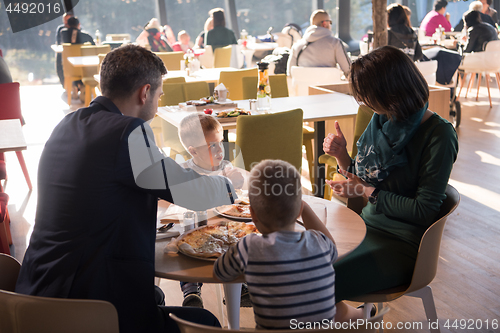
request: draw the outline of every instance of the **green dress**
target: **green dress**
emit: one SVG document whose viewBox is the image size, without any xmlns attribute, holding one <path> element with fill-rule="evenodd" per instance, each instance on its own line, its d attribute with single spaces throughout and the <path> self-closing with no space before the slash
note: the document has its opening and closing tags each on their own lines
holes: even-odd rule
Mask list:
<svg viewBox="0 0 500 333">
<path fill-rule="evenodd" d="M 206 37 L 205 45 L 211 45 L 214 51 L 216 48 L 223 47 L 233 44 L 237 44 L 237 40 L 233 31 L 225 27 L 221 26 L 217 26 L 210 30 L 206 33 Z"/>
<path fill-rule="evenodd" d="M 334 264 L 336 275 L 336 302 L 369 293 L 410 283 L 421 237 L 429 226 L 434 222 L 443 201 L 446 197 L 445 192 L 450 174 L 458 153 L 458 141 L 456 133 L 452 125 L 435 113 L 420 126 L 414 136 L 406 146 L 408 164 L 392 171 L 390 175 L 376 187 L 380 189 L 376 205 L 368 203 L 361 215 L 367 227 L 367 234 L 360 246 L 347 256 Z"/>
</svg>

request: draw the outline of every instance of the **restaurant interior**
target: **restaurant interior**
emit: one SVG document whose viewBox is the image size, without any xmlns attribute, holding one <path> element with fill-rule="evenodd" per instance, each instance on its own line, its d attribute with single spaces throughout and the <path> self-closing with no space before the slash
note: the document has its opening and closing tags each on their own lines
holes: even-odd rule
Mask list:
<svg viewBox="0 0 500 333">
<path fill-rule="evenodd" d="M 294 67 L 291 76 L 279 68 L 283 49 L 289 49 L 309 25 L 309 14 L 315 10 L 324 8 L 332 18 L 332 33 L 342 40 L 348 56 L 353 60 L 372 50 L 372 1 L 320 0 L 301 1 L 285 0 L 247 1 L 233 0 L 186 0 L 108 1 L 81 0 L 64 2 L 80 20 L 81 25 L 98 45 L 55 43 L 55 30 L 62 22 L 60 18 L 14 34 L 10 29 L 7 15 L 0 6 L 0 49 L 12 75 L 12 80 L 21 84 L 14 93 L 0 89 L 0 153 L 4 153 L 5 179 L 0 179 L 0 191 L 8 194 L 0 223 L 1 245 L 0 252 L 9 254 L 22 263 L 35 223 L 38 195 L 38 164 L 45 145 L 56 125 L 67 115 L 90 104 L 92 99 L 99 96 L 99 67 L 108 51 L 135 42 L 152 17 L 171 28 L 176 39 L 178 31 L 185 30 L 190 35 L 192 51 L 156 51 L 169 71 L 163 78 L 163 95 L 158 102 L 158 113 L 151 123 L 156 143 L 165 155 L 181 163 L 190 157 L 177 137 L 177 128 L 184 117 L 193 111 L 218 112 L 229 108 L 249 111 L 253 115 L 267 115 L 299 108 L 303 110 L 301 144 L 290 162 L 300 170 L 302 189 L 312 206 L 317 208 L 336 239 L 341 256 L 350 253 L 362 240 L 366 229 L 358 230 L 353 221 L 363 224 L 356 206 L 333 194 L 325 181 L 334 169 L 323 155 L 323 139 L 335 130 L 335 120 L 344 128 L 348 148 L 359 138 L 359 105 L 350 95 L 349 82 L 339 68 L 323 68 Z M 432 288 L 430 304 L 419 297 L 411 297 L 406 290 L 383 304 L 390 310 L 382 315 L 388 332 L 499 332 L 500 308 L 500 223 L 500 80 L 500 51 L 486 49 L 478 69 L 464 66 L 468 56 L 460 53 L 462 61 L 451 82 L 442 84 L 436 81 L 437 61 L 416 63 L 430 87 L 429 108 L 454 125 L 459 140 L 459 153 L 448 182 L 458 193 L 450 205 L 442 233 L 437 236 L 437 246 L 433 251 L 435 262 L 421 268 L 426 271 L 438 270 L 425 284 Z M 256 324 L 252 307 L 233 308 L 231 285 L 218 283 L 204 276 L 206 282 L 202 292 L 204 307 L 215 315 L 225 329 L 254 330 Z M 156 284 L 165 292 L 165 305 L 180 306 L 184 300 L 179 280 L 187 276 L 170 268 L 164 250 L 171 238 L 158 235 L 156 245 Z M 226 25 L 235 32 L 237 44 L 219 48 L 195 48 L 196 36 L 202 31 L 209 9 L 222 7 L 226 14 Z M 244 147 L 244 142 L 277 142 L 279 123 L 262 138 L 252 136 L 253 127 L 246 130 L 240 119 L 220 119 L 224 129 L 224 141 Z M 411 25 L 417 29 L 434 1 L 386 1 L 407 6 L 412 10 Z M 450 33 L 438 40 L 433 37 L 418 36 L 422 48 L 456 48 L 458 37 Z M 238 151 L 229 147 L 227 151 L 234 164 L 250 172 L 250 163 L 266 158 L 288 158 L 285 149 L 277 155 L 237 161 Z M 454 26 L 468 9 L 470 1 L 449 1 L 450 22 Z M 212 108 L 184 103 L 227 92 L 227 101 Z M 189 258 L 189 264 L 175 262 L 175 269 L 211 271 L 212 262 Z M 8 99 L 17 94 L 21 117 L 4 116 Z M 56 72 L 56 54 L 61 57 L 66 85 L 61 85 Z M 162 218 L 172 213 L 171 206 L 159 204 L 158 227 L 164 225 Z M 261 95 L 258 87 L 265 71 L 271 93 Z M 352 306 L 383 301 L 359 299 L 347 302 Z M 433 306 L 439 322 L 439 330 L 431 326 Z M 287 24 L 293 22 L 300 27 L 298 38 Z M 336 226 L 333 222 L 337 219 L 352 223 L 350 227 Z M 477 81 L 459 80 L 460 73 L 470 74 Z M 493 0 L 491 7 L 500 10 L 500 0 Z M 76 91 L 72 81 L 81 80 L 82 84 Z M 267 126 L 274 121 L 269 118 L 264 123 L 253 126 Z M 182 221 L 182 212 L 175 211 L 178 220 Z M 257 64 L 270 61 L 268 67 Z M 209 212 L 209 218 L 219 216 Z"/>
</svg>

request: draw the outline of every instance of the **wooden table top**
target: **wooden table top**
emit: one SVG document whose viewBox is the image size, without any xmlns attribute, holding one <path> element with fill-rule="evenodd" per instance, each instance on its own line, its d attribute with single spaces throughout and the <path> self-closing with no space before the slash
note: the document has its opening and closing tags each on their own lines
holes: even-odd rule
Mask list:
<svg viewBox="0 0 500 333">
<path fill-rule="evenodd" d="M 365 236 L 366 232 L 366 226 L 360 216 L 345 206 L 336 202 L 328 201 L 320 198 L 309 196 L 304 196 L 304 200 L 310 204 L 320 218 L 326 207 L 326 225 L 334 238 L 340 258 L 351 252 L 361 243 Z M 182 254 L 164 253 L 164 249 L 169 239 L 156 240 L 155 263 L 155 273 L 157 277 L 189 282 L 219 283 L 213 278 L 212 273 L 214 261 L 210 261 L 188 257 Z M 219 221 L 224 219 L 218 217 L 208 220 L 211 222 Z M 244 282 L 243 277 L 232 282 Z"/>
<path fill-rule="evenodd" d="M 95 67 L 99 65 L 99 57 L 96 55 L 92 55 L 88 56 L 81 56 L 69 57 L 67 58 L 70 63 L 75 67 Z"/>
<path fill-rule="evenodd" d="M 7 120 L 0 120 L 0 152 L 15 151 L 21 151 L 27 148 L 26 142 L 22 131 L 20 119 L 9 119 Z"/>
</svg>

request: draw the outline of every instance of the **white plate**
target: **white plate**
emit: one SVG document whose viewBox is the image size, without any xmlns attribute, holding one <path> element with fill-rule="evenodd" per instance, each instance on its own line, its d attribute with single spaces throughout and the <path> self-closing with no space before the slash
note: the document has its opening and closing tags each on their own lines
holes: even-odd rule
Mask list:
<svg viewBox="0 0 500 333">
<path fill-rule="evenodd" d="M 217 208 L 214 208 L 214 212 L 219 215 L 229 219 L 241 222 L 251 222 L 252 220 L 251 218 L 241 217 L 237 217 L 229 215 L 226 214 L 219 211 L 219 207 L 215 207 Z"/>
</svg>

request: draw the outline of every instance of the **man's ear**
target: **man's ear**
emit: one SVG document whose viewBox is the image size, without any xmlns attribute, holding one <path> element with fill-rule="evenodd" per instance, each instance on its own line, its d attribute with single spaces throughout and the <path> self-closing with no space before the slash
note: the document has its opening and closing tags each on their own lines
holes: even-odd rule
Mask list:
<svg viewBox="0 0 500 333">
<path fill-rule="evenodd" d="M 151 89 L 151 85 L 150 84 L 146 84 L 140 88 L 139 91 L 139 100 L 142 106 L 143 105 L 147 102 L 146 101 Z"/>
</svg>

